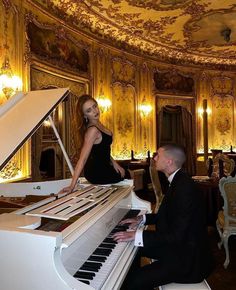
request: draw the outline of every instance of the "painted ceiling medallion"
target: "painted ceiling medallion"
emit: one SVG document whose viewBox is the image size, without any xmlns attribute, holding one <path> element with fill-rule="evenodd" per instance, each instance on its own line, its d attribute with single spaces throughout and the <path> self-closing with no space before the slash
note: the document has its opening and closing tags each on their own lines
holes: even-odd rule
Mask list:
<svg viewBox="0 0 236 290">
<path fill-rule="evenodd" d="M 45 7 L 45 8 L 58 17 L 74 27 L 93 36 L 95 38 L 119 48 L 161 60 L 165 60 L 174 63 L 209 65 L 222 68 L 229 67 L 235 68 L 236 64 L 236 24 L 235 20 L 236 14 L 236 5 L 235 0 L 220 1 L 210 0 L 147 0 L 145 1 L 137 0 L 48 0 L 28 0 Z"/>
</svg>

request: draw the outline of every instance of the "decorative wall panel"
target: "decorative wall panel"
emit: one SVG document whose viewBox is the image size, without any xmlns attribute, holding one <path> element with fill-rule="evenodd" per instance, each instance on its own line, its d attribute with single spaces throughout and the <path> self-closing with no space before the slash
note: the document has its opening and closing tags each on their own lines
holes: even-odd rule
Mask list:
<svg viewBox="0 0 236 290">
<path fill-rule="evenodd" d="M 114 125 L 114 139 L 113 152 L 115 153 L 115 157 L 119 159 L 126 159 L 130 157 L 131 150 L 135 149 L 135 143 L 134 145 L 135 135 L 135 125 L 134 121 L 135 107 L 135 95 L 136 95 L 134 87 L 130 85 L 125 86 L 120 83 L 117 83 L 112 85 L 112 90 Z"/>
<path fill-rule="evenodd" d="M 209 139 L 208 141 L 209 149 L 221 149 L 225 151 L 229 151 L 231 145 L 235 146 L 234 136 L 235 132 L 235 110 L 234 87 L 234 79 L 228 75 L 228 76 L 222 73 L 217 75 L 213 75 L 208 81 L 209 85 L 208 92 L 208 125 Z"/>
<path fill-rule="evenodd" d="M 96 78 L 96 82 L 94 82 L 94 97 L 97 99 L 99 106 L 101 114 L 100 117 L 101 122 L 110 130 L 112 131 L 113 130 L 112 121 L 112 97 L 110 85 L 110 80 L 111 76 L 110 71 L 110 63 L 109 61 L 110 59 L 106 49 L 100 48 L 99 48 L 95 51 L 94 56 L 95 54 L 94 61 L 94 78 Z"/>
<path fill-rule="evenodd" d="M 133 63 L 124 58 L 118 57 L 113 57 L 111 60 L 111 68 L 112 72 L 111 81 L 112 98 L 113 118 L 114 137 L 113 150 L 113 154 L 115 158 L 122 159 L 126 159 L 130 158 L 130 151 L 136 149 L 135 120 L 135 103 L 137 96 L 136 97 L 135 78 L 135 67 Z"/>
<path fill-rule="evenodd" d="M 135 65 L 127 59 L 118 57 L 112 59 L 112 81 L 118 81 L 126 83 L 129 83 L 133 85 L 135 84 Z"/>
</svg>

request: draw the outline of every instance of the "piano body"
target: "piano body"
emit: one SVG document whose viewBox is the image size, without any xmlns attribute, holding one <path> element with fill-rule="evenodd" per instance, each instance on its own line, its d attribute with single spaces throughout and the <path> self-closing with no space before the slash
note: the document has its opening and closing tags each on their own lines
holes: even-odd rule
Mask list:
<svg viewBox="0 0 236 290">
<path fill-rule="evenodd" d="M 16 196 L 38 195 L 46 198 L 10 213 L 4 213 L 0 215 L 0 280 L 1 290 L 66 290 L 119 289 L 126 275 L 135 255 L 137 249 L 132 242 L 115 244 L 109 236 L 112 231 L 116 228 L 120 220 L 126 216 L 150 212 L 151 208 L 149 203 L 138 198 L 133 191 L 132 181 L 126 180 L 114 185 L 97 186 L 86 183 L 80 184 L 74 192 L 68 195 L 58 193 L 62 188 L 70 183 L 70 179 L 53 181 L 41 182 L 0 184 L 0 196 Z M 68 94 L 68 89 L 57 89 L 53 90 L 30 92 L 9 100 L 0 110 L 0 131 L 2 136 L 0 158 L 0 170 L 20 147 L 33 133 L 48 116 L 52 111 Z M 27 111 L 27 122 L 20 128 L 22 113 Z M 10 128 L 5 129 L 6 124 L 12 124 Z M 32 111 L 32 107 L 37 108 L 37 112 Z M 12 132 L 17 132 L 13 136 Z"/>
</svg>

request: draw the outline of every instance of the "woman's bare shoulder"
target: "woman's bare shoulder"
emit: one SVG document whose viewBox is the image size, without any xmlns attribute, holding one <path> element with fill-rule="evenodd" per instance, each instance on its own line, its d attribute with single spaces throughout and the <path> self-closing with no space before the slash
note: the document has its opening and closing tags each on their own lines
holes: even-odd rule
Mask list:
<svg viewBox="0 0 236 290">
<path fill-rule="evenodd" d="M 86 130 L 86 132 L 95 132 L 100 131 L 98 127 L 96 125 L 93 125 L 89 126 Z"/>
<path fill-rule="evenodd" d="M 95 126 L 91 126 L 89 127 L 88 127 L 85 133 L 85 136 L 93 136 L 100 135 L 101 133 L 99 129 Z"/>
</svg>

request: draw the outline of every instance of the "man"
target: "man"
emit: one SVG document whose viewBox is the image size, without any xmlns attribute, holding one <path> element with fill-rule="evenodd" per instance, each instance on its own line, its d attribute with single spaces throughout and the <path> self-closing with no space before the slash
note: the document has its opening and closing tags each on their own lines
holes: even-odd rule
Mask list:
<svg viewBox="0 0 236 290">
<path fill-rule="evenodd" d="M 166 145 L 159 148 L 154 159 L 157 170 L 162 171 L 166 176 L 170 184 L 169 189 L 164 197 L 157 214 L 148 214 L 131 219 L 124 220 L 121 224 L 130 224 L 130 228 L 134 229 L 143 222 L 146 225 L 155 224 L 155 230 L 142 230 L 139 226 L 138 229 L 115 233 L 113 239 L 119 242 L 130 241 L 134 240 L 136 246 L 141 247 L 141 255 L 155 260 L 149 264 L 130 271 L 127 280 L 123 289 L 134 290 L 147 290 L 162 285 L 173 282 L 180 283 L 195 283 L 200 282 L 210 274 L 210 260 L 207 242 L 207 235 L 205 219 L 205 214 L 202 197 L 194 182 L 181 168 L 186 159 L 184 151 L 180 146 L 174 145 Z"/>
</svg>

